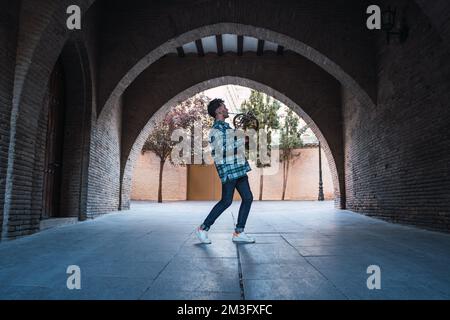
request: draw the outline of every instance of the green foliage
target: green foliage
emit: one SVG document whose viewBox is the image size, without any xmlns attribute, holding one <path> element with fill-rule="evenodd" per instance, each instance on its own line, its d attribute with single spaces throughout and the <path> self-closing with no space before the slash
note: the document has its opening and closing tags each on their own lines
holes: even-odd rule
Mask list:
<svg viewBox="0 0 450 320">
<path fill-rule="evenodd" d="M 268 152 L 269 157 L 270 155 L 271 146 L 272 140 L 272 134 L 274 130 L 279 129 L 280 123 L 278 113 L 281 107 L 280 102 L 261 92 L 256 91 L 252 89 L 249 99 L 245 101 L 241 104 L 240 112 L 244 113 L 248 112 L 252 112 L 259 121 L 259 128 L 267 132 Z M 263 167 L 269 165 L 262 165 L 260 161 L 256 162 L 257 167 Z M 259 151 L 259 135 L 257 143 Z"/>
<path fill-rule="evenodd" d="M 259 122 L 260 128 L 264 130 L 271 130 L 278 129 L 280 124 L 279 121 L 278 112 L 281 107 L 281 105 L 278 101 L 263 93 L 253 90 L 252 89 L 249 99 L 245 101 L 241 104 L 241 112 L 245 113 L 246 112 L 251 111 L 255 115 Z"/>
<path fill-rule="evenodd" d="M 299 118 L 290 108 L 286 115 L 283 125 L 281 129 L 280 144 L 279 149 L 285 151 L 303 147 L 304 144 L 302 140 L 301 136 L 308 128 L 308 126 L 305 126 L 299 129 Z"/>
<path fill-rule="evenodd" d="M 294 153 L 294 149 L 301 148 L 304 144 L 302 140 L 301 135 L 309 128 L 306 125 L 299 129 L 299 119 L 298 115 L 294 113 L 290 108 L 285 117 L 283 125 L 281 129 L 280 145 L 279 146 L 281 153 L 280 157 L 280 161 L 283 162 L 283 177 L 282 196 L 282 200 L 286 199 L 285 198 L 286 190 L 289 173 L 290 163 L 296 159 L 300 154 L 300 152 Z"/>
</svg>

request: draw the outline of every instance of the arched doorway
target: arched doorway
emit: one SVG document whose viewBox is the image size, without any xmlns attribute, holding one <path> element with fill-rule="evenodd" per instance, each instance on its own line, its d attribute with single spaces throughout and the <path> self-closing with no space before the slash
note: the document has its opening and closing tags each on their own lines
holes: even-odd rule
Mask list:
<svg viewBox="0 0 450 320">
<path fill-rule="evenodd" d="M 282 102 L 294 110 L 298 115 L 304 119 L 316 136 L 321 142 L 327 158 L 332 177 L 334 191 L 335 201 L 339 203 L 340 191 L 341 193 L 339 180 L 344 178 L 339 176 L 334 156 L 324 135 L 308 114 L 307 115 L 299 105 L 278 91 L 265 85 L 249 79 L 238 77 L 227 76 L 208 80 L 200 83 L 185 90 L 177 95 L 157 110 L 157 111 L 151 118 L 140 132 L 137 138 L 134 142 L 130 152 L 127 156 L 123 175 L 121 188 L 122 204 L 123 208 L 128 208 L 130 203 L 130 196 L 132 181 L 132 174 L 136 161 L 140 154 L 145 141 L 155 124 L 159 122 L 170 109 L 174 107 L 177 103 L 205 90 L 227 84 L 232 84 L 239 85 L 254 89 L 265 93 L 273 97 Z"/>
<path fill-rule="evenodd" d="M 262 168 L 255 163 L 253 157 L 249 158 L 252 170 L 248 174 L 251 188 L 254 192 L 255 200 L 318 200 L 320 180 L 322 178 L 323 184 L 324 200 L 330 200 L 334 199 L 332 179 L 325 153 L 319 150 L 318 141 L 312 131 L 308 129 L 304 121 L 295 114 L 288 114 L 291 109 L 279 101 L 262 93 L 249 88 L 236 85 L 223 85 L 202 92 L 177 105 L 164 117 L 164 121 L 170 121 L 176 116 L 189 122 L 192 130 L 197 134 L 195 139 L 200 139 L 200 129 L 203 135 L 203 147 L 207 146 L 207 135 L 213 120 L 206 113 L 207 102 L 215 98 L 222 98 L 230 113 L 230 117 L 227 121 L 233 126 L 233 118 L 235 114 L 241 112 L 242 105 L 253 101 L 252 107 L 256 108 L 260 101 L 266 104 L 265 108 L 273 106 L 277 116 L 268 126 L 272 129 L 272 136 L 278 141 L 272 147 L 278 148 L 280 135 L 292 126 L 286 124 L 286 117 L 294 122 L 301 135 L 299 140 L 290 140 L 297 146 L 290 151 L 289 163 L 276 161 L 272 162 L 271 168 L 266 168 L 263 173 Z M 151 131 L 150 136 L 135 164 L 132 176 L 131 201 L 212 201 L 221 199 L 221 183 L 214 165 L 207 163 L 191 162 L 181 166 L 173 163 L 170 157 L 166 159 L 160 148 L 152 142 L 157 137 L 170 140 L 169 136 L 163 131 L 159 122 Z M 165 159 L 161 179 L 156 179 L 161 173 L 161 159 Z M 205 149 L 202 153 L 203 157 L 209 157 L 209 151 Z M 235 200 L 239 200 L 239 194 L 235 193 Z M 260 112 L 259 116 L 264 120 L 264 115 Z M 320 165 L 320 154 L 324 164 Z M 160 200 L 158 195 L 162 190 Z"/>
<path fill-rule="evenodd" d="M 354 79 L 349 76 L 344 70 L 324 55 L 305 44 L 288 36 L 265 29 L 236 23 L 221 23 L 210 25 L 187 32 L 165 43 L 145 56 L 126 73 L 108 97 L 104 106 L 100 106 L 99 115 L 97 126 L 103 134 L 107 135 L 108 125 L 111 121 L 110 116 L 129 109 L 124 107 L 124 93 L 135 80 L 148 68 L 165 60 L 181 46 L 192 41 L 197 42 L 199 37 L 204 38 L 216 34 L 222 34 L 230 32 L 261 38 L 265 41 L 286 45 L 284 47 L 310 63 L 321 70 L 342 87 L 346 88 L 348 92 L 364 105 L 373 107 L 373 102 L 369 96 Z M 345 208 L 345 198 L 343 166 L 343 150 L 335 151 L 337 170 L 342 171 L 339 188 L 334 189 L 339 196 L 335 198 L 336 207 Z M 129 150 L 131 146 L 130 141 L 125 141 L 126 146 L 121 146 L 121 172 L 120 177 L 121 185 L 128 185 L 125 189 L 129 189 L 129 183 L 125 173 L 128 160 Z M 119 200 L 106 204 L 105 209 L 118 204 L 119 208 L 123 209 L 127 208 L 128 198 L 123 196 L 124 187 L 120 185 L 119 190 L 115 187 L 107 191 L 115 195 L 119 192 Z M 340 140 L 343 134 L 338 127 L 342 125 L 342 121 L 338 120 L 333 128 L 335 139 Z M 123 133 L 130 128 L 128 120 L 122 120 L 123 125 L 121 143 L 128 139 Z M 334 149 L 342 148 L 342 141 L 335 142 Z M 314 112 L 318 114 L 322 108 L 319 104 Z M 224 72 L 223 76 L 229 76 L 228 72 Z M 340 101 L 335 105 L 340 108 Z M 283 88 L 277 90 L 283 93 Z M 341 94 L 341 88 L 338 88 L 339 94 Z M 328 147 L 323 144 L 324 150 Z M 109 145 L 108 149 L 115 148 Z M 100 180 L 93 183 L 102 183 Z M 106 157 L 103 153 L 100 157 Z M 137 126 L 131 130 L 136 130 Z M 93 177 L 93 181 L 98 178 Z"/>
<path fill-rule="evenodd" d="M 65 46 L 53 69 L 48 85 L 47 91 L 39 118 L 35 152 L 36 161 L 34 170 L 33 191 L 35 210 L 40 212 L 41 228 L 45 228 L 50 223 L 60 223 L 56 221 L 49 222 L 48 219 L 70 218 L 75 221 L 84 219 L 86 211 L 87 187 L 87 179 L 89 156 L 91 105 L 91 95 L 89 67 L 83 54 L 82 45 L 75 41 L 69 41 Z"/>
</svg>

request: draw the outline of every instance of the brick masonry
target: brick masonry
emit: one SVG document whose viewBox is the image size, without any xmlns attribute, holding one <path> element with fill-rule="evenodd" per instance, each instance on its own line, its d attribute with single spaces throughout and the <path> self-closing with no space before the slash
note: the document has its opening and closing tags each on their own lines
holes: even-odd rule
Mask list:
<svg viewBox="0 0 450 320">
<path fill-rule="evenodd" d="M 366 31 L 364 10 L 370 2 L 358 0 L 354 1 L 344 0 L 321 2 L 313 0 L 292 1 L 254 0 L 243 1 L 237 0 L 216 0 L 191 3 L 180 1 L 171 1 L 168 6 L 155 5 L 148 1 L 135 0 L 130 2 L 110 1 L 103 8 L 106 14 L 101 30 L 102 40 L 102 61 L 100 65 L 100 74 L 106 75 L 99 88 L 99 110 L 110 100 L 110 94 L 117 95 L 137 76 L 136 70 L 141 71 L 164 53 L 167 48 L 195 40 L 203 36 L 228 33 L 250 35 L 275 42 L 289 48 L 298 50 L 350 86 L 351 79 L 356 79 L 359 84 L 372 99 L 376 99 L 375 74 L 375 45 L 372 34 Z M 167 45 L 167 39 L 172 39 L 173 44 Z M 332 64 L 334 60 L 341 68 Z M 223 25 L 216 25 L 221 22 L 228 22 Z"/>
<path fill-rule="evenodd" d="M 290 172 L 286 189 L 286 193 L 285 200 L 317 200 L 318 196 L 319 176 L 319 156 L 317 147 L 308 147 L 294 151 L 301 153 L 296 160 L 291 163 Z M 159 176 L 159 158 L 150 151 L 140 155 L 135 166 L 132 179 L 133 182 L 131 196 L 131 200 L 139 200 L 156 201 L 158 197 L 158 183 L 155 183 L 154 178 Z M 174 166 L 170 162 L 166 162 L 163 172 L 163 182 L 162 187 L 163 201 L 180 200 L 187 200 L 188 190 L 188 170 L 186 166 Z M 264 176 L 264 181 L 263 200 L 280 200 L 282 195 L 283 173 L 281 164 L 279 170 L 276 174 Z M 322 149 L 323 171 L 323 183 L 325 199 L 330 200 L 334 199 L 333 185 L 331 173 L 327 162 L 325 154 Z M 260 177 L 260 170 L 253 166 L 253 170 L 248 173 L 250 185 L 254 195 L 254 199 L 258 201 Z M 213 198 L 205 198 L 206 194 L 197 194 L 192 196 L 196 199 L 209 200 L 213 200 Z M 220 181 L 214 167 L 212 167 L 213 177 L 217 180 L 216 184 L 220 186 Z M 214 188 L 212 181 L 206 188 Z M 201 180 L 205 178 L 198 175 L 197 179 Z M 220 189 L 217 189 L 217 196 L 220 196 Z"/>
<path fill-rule="evenodd" d="M 158 109 L 176 101 L 172 99 L 200 81 L 219 84 L 215 79 L 229 80 L 254 74 L 251 84 L 276 93 L 295 103 L 309 99 L 292 90 L 303 87 L 306 97 L 308 92 L 299 79 L 306 76 L 282 74 L 279 82 L 265 78 L 264 69 L 286 68 L 287 59 L 262 66 L 248 57 L 223 57 L 223 62 L 205 59 L 204 67 L 189 69 L 184 63 L 201 64 L 201 59 L 182 59 L 164 66 L 178 78 L 164 91 L 149 92 L 155 99 L 139 120 L 134 118 L 126 97 L 141 72 L 149 73 L 172 58 L 163 57 L 177 46 L 205 35 L 220 33 L 248 34 L 279 43 L 312 61 L 328 76 L 311 85 L 324 88 L 316 98 L 330 103 L 326 110 L 339 110 L 339 115 L 313 113 L 312 103 L 300 106 L 317 125 L 330 150 L 327 156 L 335 166 L 335 175 L 340 177 L 338 205 L 360 212 L 392 221 L 445 231 L 450 231 L 449 178 L 449 66 L 450 4 L 446 1 L 408 1 L 408 23 L 411 29 L 407 43 L 386 45 L 382 32 L 369 32 L 365 27 L 365 1 L 271 1 L 208 0 L 191 3 L 175 0 L 169 2 L 80 0 L 41 0 L 38 7 L 34 0 L 11 1 L 1 0 L 0 5 L 0 196 L 1 218 L 8 216 L 5 237 L 13 238 L 35 232 L 42 205 L 39 201 L 42 183 L 42 134 L 45 129 L 45 116 L 41 116 L 48 78 L 56 61 L 70 40 L 80 43 L 84 85 L 86 120 L 74 119 L 70 130 L 84 135 L 67 135 L 67 139 L 77 144 L 86 137 L 81 158 L 66 157 L 67 177 L 67 208 L 84 216 L 93 216 L 127 206 L 131 166 L 145 129 L 149 128 L 147 122 Z M 85 14 L 82 32 L 69 32 L 65 27 L 65 7 L 77 3 Z M 155 78 L 167 81 L 168 73 L 153 73 Z M 390 1 L 389 4 L 404 8 L 406 1 Z M 194 91 L 208 85 L 203 82 Z"/>
<path fill-rule="evenodd" d="M 147 200 L 154 201 L 158 199 L 158 184 L 157 179 L 155 184 L 155 180 L 159 175 L 159 159 L 154 153 L 146 152 L 138 157 L 132 176 L 132 189 L 130 198 L 133 200 Z M 187 166 L 178 166 L 172 165 L 169 161 L 164 164 L 162 188 L 163 201 L 178 200 L 186 200 L 187 188 Z"/>
<path fill-rule="evenodd" d="M 14 40 L 17 42 L 15 60 L 12 64 L 14 72 L 14 86 L 11 93 L 11 113 L 9 119 L 12 124 L 8 148 L 7 173 L 1 177 L 7 181 L 4 194 L 3 215 L 8 217 L 8 223 L 2 225 L 7 230 L 9 234 L 1 236 L 12 238 L 33 233 L 38 229 L 37 225 L 42 205 L 40 201 L 39 189 L 42 184 L 42 166 L 38 163 L 43 159 L 36 159 L 41 153 L 39 149 L 45 142 L 39 142 L 38 137 L 42 137 L 43 126 L 39 124 L 40 114 L 42 110 L 48 82 L 51 71 L 63 48 L 69 36 L 65 23 L 65 9 L 70 1 L 58 1 L 44 0 L 37 6 L 35 1 L 23 1 L 16 3 L 20 9 L 18 13 L 21 23 L 16 25 L 17 34 Z M 89 1 L 80 1 L 81 8 L 89 7 Z M 7 32 L 9 37 L 15 34 Z"/>
<path fill-rule="evenodd" d="M 358 104 L 348 93 L 344 92 L 344 129 L 346 169 L 346 185 L 347 207 L 358 212 L 392 221 L 445 231 L 450 230 L 450 181 L 449 177 L 450 149 L 450 96 L 449 83 L 450 75 L 449 52 L 443 49 L 443 40 L 435 31 L 430 23 L 416 5 L 410 4 L 407 9 L 411 28 L 409 38 L 404 44 L 394 43 L 387 45 L 383 35 L 378 40 L 378 103 L 375 109 L 368 110 Z M 398 7 L 402 7 L 403 2 L 397 2 Z"/>
<path fill-rule="evenodd" d="M 12 102 L 12 95 L 14 80 L 14 71 L 16 51 L 19 14 L 19 3 L 13 0 L 0 2 L 0 92 L 0 238 L 1 238 L 3 219 L 3 212 L 5 196 L 5 192 L 6 174 L 8 162 L 8 154 L 10 130 L 10 121 Z"/>
</svg>

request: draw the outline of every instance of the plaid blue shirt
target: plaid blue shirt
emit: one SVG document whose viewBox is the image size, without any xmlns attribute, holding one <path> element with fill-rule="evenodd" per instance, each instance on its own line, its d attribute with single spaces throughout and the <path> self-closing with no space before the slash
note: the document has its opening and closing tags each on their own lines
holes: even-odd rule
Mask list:
<svg viewBox="0 0 450 320">
<path fill-rule="evenodd" d="M 212 151 L 211 153 L 219 176 L 222 183 L 245 176 L 247 172 L 251 170 L 251 169 L 245 157 L 245 141 L 243 136 L 239 137 L 229 124 L 220 120 L 216 120 L 214 123 L 210 132 L 210 143 Z"/>
</svg>

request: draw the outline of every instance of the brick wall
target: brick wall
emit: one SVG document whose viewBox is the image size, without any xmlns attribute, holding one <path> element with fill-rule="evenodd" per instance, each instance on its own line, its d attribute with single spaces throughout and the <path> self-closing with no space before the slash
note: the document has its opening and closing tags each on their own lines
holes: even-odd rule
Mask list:
<svg viewBox="0 0 450 320">
<path fill-rule="evenodd" d="M 450 230 L 450 181 L 449 177 L 450 149 L 450 76 L 449 52 L 444 49 L 443 41 L 429 21 L 415 4 L 410 3 L 408 7 L 408 21 L 411 28 L 409 37 L 404 44 L 392 43 L 388 46 L 382 33 L 378 40 L 378 104 L 374 110 L 361 105 L 347 92 L 343 93 L 344 117 L 347 207 L 358 212 L 396 222 L 415 225 L 427 228 L 446 231 Z M 399 1 L 394 4 L 403 9 L 404 2 Z"/>
<path fill-rule="evenodd" d="M 14 76 L 14 70 L 18 28 L 19 2 L 12 0 L 0 2 L 0 240 L 2 231 L 4 201 L 5 191 L 6 173 L 8 162 L 8 153 L 10 130 L 10 119 L 12 103 L 12 95 Z"/>
<path fill-rule="evenodd" d="M 69 41 L 63 50 L 61 58 L 64 66 L 66 87 L 66 96 L 65 103 L 66 107 L 63 150 L 61 192 L 61 209 L 62 216 L 69 217 L 77 217 L 85 214 L 81 197 L 87 181 L 83 181 L 87 168 L 85 159 L 88 153 L 90 129 L 91 125 L 89 121 L 91 116 L 90 110 L 92 98 L 89 86 L 91 85 L 89 75 L 90 70 L 83 62 L 87 61 L 87 57 L 82 57 L 81 54 L 85 48 L 79 48 L 84 44 L 73 41 Z"/>
<path fill-rule="evenodd" d="M 9 216 L 8 237 L 12 238 L 28 234 L 36 229 L 33 220 L 33 207 L 38 207 L 38 203 L 32 203 L 35 196 L 37 174 L 33 171 L 40 166 L 35 163 L 37 151 L 36 138 L 39 134 L 39 116 L 42 106 L 50 73 L 69 35 L 65 22 L 66 17 L 65 10 L 70 1 L 60 1 L 46 0 L 40 1 L 37 7 L 35 1 L 22 0 L 20 4 L 20 25 L 17 25 L 18 34 L 17 39 L 16 60 L 14 78 L 14 87 L 12 92 L 11 133 L 12 138 L 9 142 L 9 156 L 5 197 L 4 214 Z M 89 7 L 90 1 L 78 1 L 83 9 Z"/>
<path fill-rule="evenodd" d="M 68 39 L 59 57 L 63 70 L 65 81 L 64 85 L 65 95 L 64 105 L 65 109 L 63 140 L 63 154 L 61 170 L 62 176 L 60 195 L 60 207 L 56 209 L 60 217 L 66 217 L 70 216 L 84 218 L 86 214 L 87 176 L 89 158 L 91 118 L 92 100 L 92 76 L 90 66 L 92 65 L 87 46 L 88 42 L 95 32 L 95 28 L 87 28 L 90 32 L 80 33 Z M 48 116 L 47 93 L 42 101 L 42 107 L 38 109 L 40 112 L 33 146 L 34 152 L 34 161 L 32 173 L 31 210 L 27 211 L 23 210 L 17 215 L 13 215 L 9 222 L 11 236 L 17 236 L 29 234 L 38 231 L 43 208 L 44 176 L 44 162 L 46 154 L 46 141 L 48 125 Z M 84 23 L 88 26 L 95 21 L 95 15 L 85 16 Z M 92 53 L 94 48 L 89 48 Z"/>
<path fill-rule="evenodd" d="M 359 85 L 368 97 L 376 98 L 374 41 L 365 26 L 365 10 L 370 1 L 352 0 L 319 1 L 313 0 L 292 1 L 288 0 L 246 0 L 209 0 L 197 2 L 174 1 L 167 5 L 148 1 L 132 0 L 127 2 L 119 1 L 105 1 L 103 10 L 105 14 L 101 29 L 102 39 L 101 48 L 102 60 L 99 71 L 104 80 L 99 86 L 99 110 L 104 107 L 110 96 L 119 94 L 150 64 L 166 53 L 165 49 L 201 38 L 202 36 L 228 33 L 250 35 L 262 38 L 302 52 L 310 59 L 338 78 L 347 86 L 355 88 Z M 173 43 L 166 43 L 170 38 Z"/>
<path fill-rule="evenodd" d="M 295 151 L 300 153 L 297 159 L 290 165 L 286 189 L 285 200 L 317 200 L 319 188 L 318 148 L 302 148 Z M 273 175 L 265 175 L 263 179 L 263 191 L 262 200 L 281 200 L 282 196 L 283 178 L 283 169 L 281 163 L 278 172 Z M 334 200 L 334 194 L 332 177 L 325 153 L 322 151 L 322 162 L 324 194 L 326 200 Z M 251 188 L 255 200 L 259 200 L 260 184 L 260 178 L 261 170 L 254 165 L 248 175 Z"/>
<path fill-rule="evenodd" d="M 141 154 L 137 161 L 133 174 L 132 181 L 131 200 L 157 200 L 158 198 L 159 158 L 152 152 L 145 152 L 145 154 Z M 168 162 L 166 162 L 164 167 L 163 174 L 162 190 L 163 200 L 186 200 L 186 191 L 187 167 L 175 166 Z"/>
<path fill-rule="evenodd" d="M 122 100 L 120 100 L 120 106 L 115 108 L 105 115 L 104 121 L 97 123 L 92 130 L 91 139 L 90 160 L 89 173 L 88 192 L 87 215 L 91 217 L 110 211 L 114 211 L 119 209 L 120 199 L 120 162 L 122 114 Z"/>
<path fill-rule="evenodd" d="M 301 153 L 294 163 L 291 164 L 285 199 L 288 200 L 317 200 L 318 196 L 319 163 L 318 148 L 305 148 L 295 151 Z M 156 179 L 159 174 L 159 160 L 152 152 L 146 152 L 145 154 L 141 154 L 137 161 L 133 174 L 133 180 L 131 196 L 131 200 L 157 200 L 158 184 Z M 163 200 L 186 200 L 187 190 L 187 167 L 176 167 L 166 162 L 163 174 Z M 263 200 L 280 200 L 282 193 L 282 165 L 277 174 L 264 176 L 264 181 Z M 323 182 L 325 199 L 330 200 L 334 198 L 332 178 L 325 154 L 322 149 L 322 158 Z M 260 169 L 253 167 L 253 170 L 248 173 L 250 185 L 254 195 L 255 200 L 258 200 L 259 190 Z M 216 173 L 216 178 L 219 179 Z"/>
<path fill-rule="evenodd" d="M 38 128 L 35 143 L 35 159 L 33 171 L 32 191 L 31 212 L 27 227 L 24 233 L 29 233 L 30 234 L 39 230 L 40 219 L 43 208 L 43 201 L 44 177 L 45 163 L 46 143 L 48 124 L 48 114 L 49 104 L 48 106 L 49 93 L 47 89 L 43 102 L 38 121 Z M 24 223 L 25 217 L 22 217 L 18 222 L 23 226 L 27 225 Z"/>
</svg>

